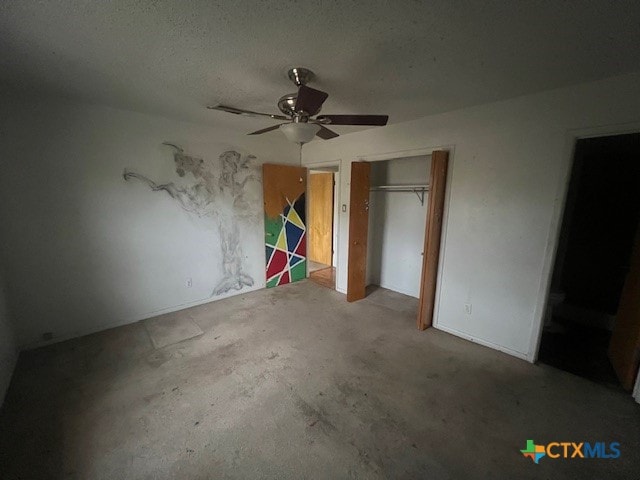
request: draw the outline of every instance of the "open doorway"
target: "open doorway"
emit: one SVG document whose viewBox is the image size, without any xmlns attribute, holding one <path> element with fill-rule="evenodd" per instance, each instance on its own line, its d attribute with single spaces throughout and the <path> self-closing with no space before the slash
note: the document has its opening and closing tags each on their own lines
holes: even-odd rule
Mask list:
<svg viewBox="0 0 640 480">
<path fill-rule="evenodd" d="M 336 264 L 336 257 L 337 227 L 338 215 L 336 209 L 338 205 L 337 188 L 338 166 L 330 166 L 309 170 L 308 199 L 308 230 L 309 242 L 308 246 L 309 278 L 315 283 L 335 290 Z"/>
<path fill-rule="evenodd" d="M 370 179 L 368 239 L 366 275 L 367 295 L 370 301 L 378 301 L 387 305 L 395 305 L 394 309 L 406 312 L 413 321 L 418 312 L 422 270 L 425 230 L 427 218 L 428 200 L 427 193 L 431 158 L 427 155 L 422 155 L 371 162 Z"/>
<path fill-rule="evenodd" d="M 629 279 L 634 276 L 632 264 L 640 216 L 640 134 L 621 135 L 581 139 L 577 141 L 549 297 L 546 310 L 538 358 L 541 362 L 606 385 L 619 389 L 622 376 L 614 358 L 619 354 L 616 339 L 640 331 L 640 312 L 622 317 L 621 313 L 628 302 L 627 298 L 638 297 L 640 292 L 622 293 L 630 288 Z M 624 368 L 638 368 L 627 364 Z"/>
</svg>

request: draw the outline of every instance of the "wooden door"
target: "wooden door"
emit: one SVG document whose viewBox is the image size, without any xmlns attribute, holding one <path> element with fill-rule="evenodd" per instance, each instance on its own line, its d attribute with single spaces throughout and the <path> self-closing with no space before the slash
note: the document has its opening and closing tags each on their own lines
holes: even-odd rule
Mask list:
<svg viewBox="0 0 640 480">
<path fill-rule="evenodd" d="M 332 265 L 333 215 L 333 196 L 334 180 L 333 173 L 311 173 L 309 179 L 308 199 L 309 203 L 309 217 L 308 221 L 309 241 L 308 257 L 310 261 L 316 262 L 327 265 Z"/>
<path fill-rule="evenodd" d="M 640 362 L 640 226 L 636 233 L 630 268 L 621 294 L 619 306 L 611 339 L 608 350 L 609 358 L 624 388 L 630 391 L 633 387 Z"/>
<path fill-rule="evenodd" d="M 266 271 L 266 284 L 268 288 L 300 280 L 306 278 L 306 249 L 305 196 L 307 172 L 307 168 L 285 165 L 263 164 L 263 182 L 265 225 Z"/>
<path fill-rule="evenodd" d="M 359 300 L 365 297 L 368 230 L 370 179 L 370 164 L 365 162 L 353 162 L 351 168 L 350 203 L 349 228 L 348 269 L 347 301 L 351 302 Z"/>
<path fill-rule="evenodd" d="M 431 166 L 429 186 L 427 221 L 426 225 L 422 275 L 420 287 L 419 308 L 417 325 L 420 330 L 424 330 L 432 325 L 434 309 L 441 236 L 443 219 L 448 162 L 448 151 L 433 151 L 431 159 Z"/>
</svg>

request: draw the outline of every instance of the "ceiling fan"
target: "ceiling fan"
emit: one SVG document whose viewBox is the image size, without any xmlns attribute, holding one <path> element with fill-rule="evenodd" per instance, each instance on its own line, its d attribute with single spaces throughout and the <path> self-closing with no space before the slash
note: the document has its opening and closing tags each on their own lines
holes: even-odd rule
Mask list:
<svg viewBox="0 0 640 480">
<path fill-rule="evenodd" d="M 288 77 L 298 88 L 297 92 L 284 95 L 279 100 L 277 104 L 283 115 L 263 113 L 240 109 L 223 105 L 213 105 L 206 108 L 239 115 L 252 116 L 265 116 L 277 120 L 286 120 L 287 122 L 269 127 L 250 133 L 248 135 L 258 135 L 278 129 L 282 131 L 289 140 L 301 144 L 311 141 L 316 135 L 320 138 L 326 140 L 340 136 L 324 125 L 332 125 L 383 126 L 387 124 L 388 115 L 319 115 L 323 103 L 328 97 L 328 93 L 306 86 L 315 76 L 313 72 L 305 68 L 297 67 L 288 70 Z"/>
</svg>

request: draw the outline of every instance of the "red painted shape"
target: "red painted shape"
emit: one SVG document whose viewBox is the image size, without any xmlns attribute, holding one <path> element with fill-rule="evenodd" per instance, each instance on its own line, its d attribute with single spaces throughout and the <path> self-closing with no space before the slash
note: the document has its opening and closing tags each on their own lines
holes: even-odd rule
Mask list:
<svg viewBox="0 0 640 480">
<path fill-rule="evenodd" d="M 275 275 L 279 273 L 286 268 L 288 262 L 287 255 L 284 251 L 276 250 L 273 254 L 270 262 L 267 268 L 267 279 L 269 279 Z"/>
<path fill-rule="evenodd" d="M 306 231 L 302 236 L 296 249 L 294 253 L 303 257 L 306 257 Z"/>
<path fill-rule="evenodd" d="M 290 278 L 289 271 L 285 271 L 282 275 L 282 276 L 279 282 L 278 281 L 278 285 L 282 285 L 285 284 L 290 283 Z"/>
</svg>

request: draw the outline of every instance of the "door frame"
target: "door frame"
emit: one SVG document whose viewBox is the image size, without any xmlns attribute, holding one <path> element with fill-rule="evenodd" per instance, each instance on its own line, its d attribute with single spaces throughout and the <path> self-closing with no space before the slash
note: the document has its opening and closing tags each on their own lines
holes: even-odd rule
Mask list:
<svg viewBox="0 0 640 480">
<path fill-rule="evenodd" d="M 309 261 L 316 261 L 311 259 L 312 253 L 320 253 L 312 247 L 312 245 L 319 246 L 313 240 L 313 235 L 311 234 L 312 224 L 312 219 L 317 218 L 316 215 L 312 215 L 312 211 L 317 198 L 312 196 L 312 187 L 314 180 L 320 176 L 324 176 L 324 182 L 331 181 L 330 192 L 331 211 L 325 210 L 325 215 L 330 212 L 331 217 L 328 223 L 328 227 L 330 230 L 330 237 L 328 240 L 329 246 L 326 241 L 321 243 L 319 248 L 326 256 L 328 250 L 330 258 L 328 263 L 323 261 L 319 262 L 328 265 L 333 266 L 334 250 L 335 216 L 336 205 L 335 204 L 335 194 L 336 190 L 335 179 L 335 172 L 331 170 L 321 170 L 316 168 L 308 170 L 306 206 L 307 210 L 308 235 L 307 246 L 307 250 Z M 323 183 L 325 188 L 327 183 Z"/>
<path fill-rule="evenodd" d="M 564 160 L 563 171 L 559 177 L 556 189 L 556 201 L 553 212 L 543 259 L 543 268 L 533 318 L 529 352 L 526 357 L 529 362 L 536 363 L 538 359 L 544 323 L 544 316 L 551 288 L 552 275 L 557 256 L 561 230 L 566 207 L 569 184 L 574 163 L 575 148 L 578 140 L 589 138 L 603 137 L 635 133 L 640 133 L 640 122 L 631 122 L 633 123 L 567 130 L 565 134 Z"/>
<path fill-rule="evenodd" d="M 336 218 L 333 224 L 334 232 L 331 240 L 338 239 L 333 246 L 334 251 L 333 255 L 336 257 L 335 276 L 337 280 L 341 267 L 339 246 L 340 232 L 340 219 L 341 189 L 342 167 L 342 160 L 338 159 L 324 162 L 304 163 L 304 165 L 307 169 L 307 185 L 309 185 L 311 170 L 315 170 L 330 167 L 337 167 L 338 171 L 333 171 L 334 175 L 334 199 L 336 199 L 334 207 L 334 215 Z M 306 214 L 308 219 L 309 211 L 309 202 L 306 203 Z M 309 276 L 309 264 L 307 261 L 307 279 Z"/>
<path fill-rule="evenodd" d="M 437 328 L 438 324 L 441 289 L 442 272 L 444 267 L 443 259 L 445 255 L 447 243 L 446 240 L 447 236 L 449 207 L 451 196 L 451 186 L 454 168 L 455 149 L 455 145 L 443 145 L 429 146 L 413 149 L 361 155 L 356 156 L 352 161 L 373 162 L 418 156 L 431 156 L 434 151 L 444 150 L 448 152 L 448 166 L 445 185 L 445 193 L 440 243 L 439 255 L 436 279 L 436 291 L 433 303 L 433 320 L 431 326 Z M 345 262 L 345 269 L 349 265 Z M 347 246 L 349 243 L 349 239 L 347 239 Z M 421 276 L 421 285 L 423 280 Z"/>
</svg>

